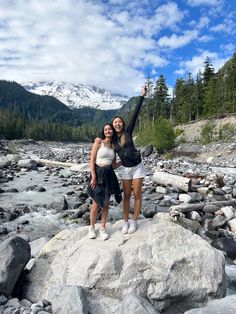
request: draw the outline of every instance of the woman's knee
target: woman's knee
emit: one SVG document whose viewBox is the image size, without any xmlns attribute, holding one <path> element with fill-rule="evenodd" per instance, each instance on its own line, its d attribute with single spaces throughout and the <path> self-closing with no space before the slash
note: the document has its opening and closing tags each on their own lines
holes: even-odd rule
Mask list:
<svg viewBox="0 0 236 314">
<path fill-rule="evenodd" d="M 140 200 L 142 196 L 141 192 L 137 192 L 135 193 L 134 194 L 134 200 L 136 201 Z"/>
<path fill-rule="evenodd" d="M 91 207 L 90 211 L 97 211 L 99 209 L 99 205 L 95 202 L 93 202 Z"/>
</svg>

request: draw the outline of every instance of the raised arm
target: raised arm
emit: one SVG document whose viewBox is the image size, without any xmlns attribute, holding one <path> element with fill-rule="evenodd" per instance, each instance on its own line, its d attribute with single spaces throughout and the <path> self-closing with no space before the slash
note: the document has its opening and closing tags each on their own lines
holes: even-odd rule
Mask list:
<svg viewBox="0 0 236 314">
<path fill-rule="evenodd" d="M 99 150 L 99 144 L 95 141 L 92 148 L 90 156 L 90 166 L 91 178 L 90 185 L 92 189 L 94 189 L 96 185 L 97 181 L 96 183 L 96 177 L 95 164 L 98 148 Z"/>
<path fill-rule="evenodd" d="M 141 97 L 140 95 L 139 100 L 136 106 L 133 114 L 131 118 L 127 127 L 127 131 L 131 133 L 132 134 L 136 121 L 142 105 L 144 97 L 145 97 L 147 93 L 147 89 L 146 86 L 142 89 L 141 93 Z"/>
</svg>

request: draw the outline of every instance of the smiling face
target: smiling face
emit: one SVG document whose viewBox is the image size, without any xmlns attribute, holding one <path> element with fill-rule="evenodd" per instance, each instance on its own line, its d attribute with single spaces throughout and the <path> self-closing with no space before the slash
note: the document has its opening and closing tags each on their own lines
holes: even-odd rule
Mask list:
<svg viewBox="0 0 236 314">
<path fill-rule="evenodd" d="M 104 136 L 107 138 L 108 136 L 108 138 L 112 138 L 112 137 L 114 133 L 112 127 L 109 125 L 105 125 L 103 129 Z"/>
<path fill-rule="evenodd" d="M 121 134 L 124 128 L 124 124 L 123 120 L 119 117 L 116 117 L 112 122 L 114 128 L 117 134 Z"/>
</svg>

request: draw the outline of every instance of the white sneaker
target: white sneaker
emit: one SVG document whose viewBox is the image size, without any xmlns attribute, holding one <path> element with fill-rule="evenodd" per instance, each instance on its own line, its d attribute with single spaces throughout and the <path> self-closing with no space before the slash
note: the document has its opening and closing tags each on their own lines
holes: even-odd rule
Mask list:
<svg viewBox="0 0 236 314">
<path fill-rule="evenodd" d="M 90 239 L 95 239 L 96 237 L 95 227 L 91 225 L 89 227 L 89 231 L 88 235 Z"/>
<path fill-rule="evenodd" d="M 123 228 L 122 227 L 122 232 L 123 234 L 127 234 L 128 232 L 129 226 L 129 222 L 125 222 Z"/>
<path fill-rule="evenodd" d="M 137 223 L 136 221 L 131 221 L 129 229 L 128 228 L 128 233 L 131 234 L 137 231 L 138 228 Z"/>
<path fill-rule="evenodd" d="M 100 235 L 102 239 L 102 240 L 106 240 L 110 238 L 108 237 L 110 237 L 105 228 L 100 228 L 99 231 Z"/>
</svg>

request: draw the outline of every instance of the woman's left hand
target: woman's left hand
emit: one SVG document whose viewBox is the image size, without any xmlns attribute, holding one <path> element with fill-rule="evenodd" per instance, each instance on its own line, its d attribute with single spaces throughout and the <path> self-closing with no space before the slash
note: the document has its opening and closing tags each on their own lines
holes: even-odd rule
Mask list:
<svg viewBox="0 0 236 314">
<path fill-rule="evenodd" d="M 144 87 L 141 92 L 141 96 L 143 96 L 143 97 L 147 95 L 148 88 L 146 87 L 148 86 L 144 86 Z"/>
<path fill-rule="evenodd" d="M 91 185 L 92 191 L 95 187 L 97 182 L 96 183 L 96 178 L 92 178 L 90 182 L 90 187 Z"/>
</svg>

